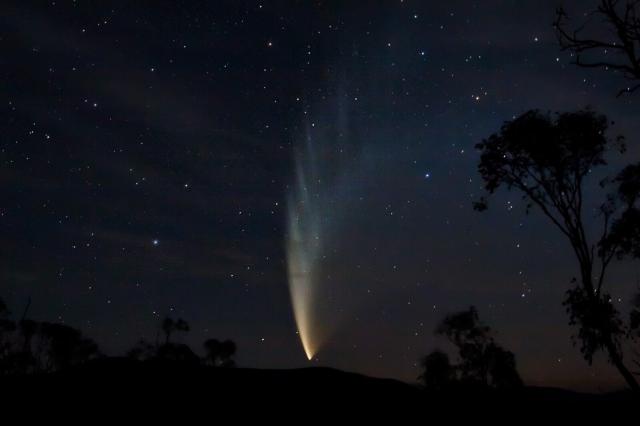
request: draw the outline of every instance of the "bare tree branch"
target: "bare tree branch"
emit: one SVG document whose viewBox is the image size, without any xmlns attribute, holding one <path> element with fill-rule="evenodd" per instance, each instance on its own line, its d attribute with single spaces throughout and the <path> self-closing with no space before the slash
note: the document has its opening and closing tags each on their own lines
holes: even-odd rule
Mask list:
<svg viewBox="0 0 640 426">
<path fill-rule="evenodd" d="M 588 15 L 602 17 L 605 25 L 614 33 L 615 40 L 606 40 L 596 37 L 583 36 L 586 27 L 586 23 L 573 30 L 569 30 L 569 16 L 563 8 L 557 9 L 554 24 L 557 38 L 562 50 L 568 51 L 576 56 L 575 65 L 586 68 L 598 68 L 620 72 L 626 79 L 640 82 L 640 0 L 628 0 L 624 2 L 617 0 L 601 0 L 599 6 Z M 632 93 L 640 87 L 640 83 L 631 87 L 622 89 L 616 94 L 619 96 Z M 583 54 L 589 54 L 599 59 L 584 60 Z M 608 51 L 616 53 L 615 58 L 609 59 Z"/>
</svg>

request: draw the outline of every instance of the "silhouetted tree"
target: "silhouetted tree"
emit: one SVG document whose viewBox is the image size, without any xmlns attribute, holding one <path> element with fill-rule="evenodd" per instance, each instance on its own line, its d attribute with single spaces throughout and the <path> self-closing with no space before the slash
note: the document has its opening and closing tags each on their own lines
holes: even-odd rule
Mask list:
<svg viewBox="0 0 640 426">
<path fill-rule="evenodd" d="M 640 293 L 637 293 L 634 297 L 632 301 L 632 309 L 629 316 L 629 326 L 631 337 L 636 340 L 640 338 Z M 636 357 L 634 363 L 639 370 L 636 371 L 636 374 L 640 374 L 640 351 L 636 350 L 635 349 L 634 353 Z"/>
<path fill-rule="evenodd" d="M 4 302 L 0 301 L 0 374 L 25 374 L 39 372 L 49 372 L 58 371 L 99 357 L 100 353 L 97 345 L 90 339 L 84 337 L 80 331 L 67 325 L 44 322 L 38 322 L 23 318 L 17 324 L 8 318 L 9 312 Z"/>
<path fill-rule="evenodd" d="M 144 339 L 140 339 L 126 354 L 127 357 L 133 359 L 137 360 L 142 361 L 148 360 L 156 356 L 157 352 L 158 346 L 148 342 Z"/>
<path fill-rule="evenodd" d="M 496 388 L 514 388 L 522 386 L 522 381 L 517 371 L 515 359 L 515 355 L 511 352 L 501 347 L 493 342 L 490 342 L 485 349 L 485 357 L 489 365 L 488 370 L 488 375 L 491 380 L 491 385 Z"/>
<path fill-rule="evenodd" d="M 234 367 L 235 363 L 232 359 L 236 352 L 236 346 L 234 342 L 230 340 L 226 340 L 221 342 L 216 339 L 208 339 L 203 344 L 205 351 L 205 359 L 204 357 L 205 364 L 217 367 Z"/>
<path fill-rule="evenodd" d="M 0 374 L 6 374 L 10 372 L 12 368 L 12 362 L 14 347 L 14 337 L 16 326 L 14 322 L 9 319 L 9 310 L 4 302 L 0 297 Z"/>
<path fill-rule="evenodd" d="M 621 210 L 621 214 L 612 223 L 610 231 L 600 243 L 600 250 L 616 255 L 621 259 L 625 257 L 640 259 L 640 210 L 638 204 L 640 197 L 640 164 L 632 164 L 623 169 L 612 182 L 615 187 L 615 194 L 609 196 L 607 208 L 612 211 Z"/>
<path fill-rule="evenodd" d="M 181 318 L 174 320 L 170 317 L 166 317 L 162 323 L 162 329 L 165 334 L 165 344 L 170 344 L 170 338 L 173 333 L 177 331 L 188 332 L 190 329 L 189 325 L 186 321 Z"/>
<path fill-rule="evenodd" d="M 490 328 L 482 324 L 474 307 L 471 307 L 467 310 L 446 316 L 437 329 L 436 333 L 447 337 L 458 349 L 461 361 L 457 368 L 460 370 L 462 380 L 468 383 L 487 385 L 487 376 L 489 366 L 485 359 L 485 348 L 491 341 L 489 334 Z"/>
<path fill-rule="evenodd" d="M 127 357 L 142 361 L 158 360 L 183 363 L 200 364 L 200 359 L 192 350 L 188 345 L 184 344 L 171 342 L 171 337 L 174 332 L 180 331 L 187 333 L 190 329 L 189 324 L 181 318 L 174 320 L 169 317 L 165 317 L 159 326 L 165 335 L 164 343 L 160 344 L 152 344 L 143 339 L 139 340 L 133 348 L 127 352 Z"/>
<path fill-rule="evenodd" d="M 157 352 L 157 359 L 165 361 L 180 362 L 178 363 L 198 364 L 200 363 L 200 359 L 192 350 L 188 345 L 176 343 L 169 343 L 159 346 Z"/>
<path fill-rule="evenodd" d="M 592 18 L 599 18 L 599 22 L 605 21 L 605 28 L 591 29 L 592 34 L 584 35 L 587 24 L 583 24 L 575 29 L 568 29 L 568 15 L 562 7 L 557 10 L 554 25 L 561 49 L 570 51 L 576 58 L 574 63 L 579 66 L 587 68 L 601 68 L 621 73 L 625 78 L 631 82 L 630 86 L 619 91 L 618 95 L 625 93 L 630 93 L 640 88 L 640 2 L 636 0 L 600 0 L 599 6 L 588 16 Z"/>
<path fill-rule="evenodd" d="M 640 208 L 639 204 L 640 196 L 640 164 L 633 164 L 624 168 L 613 181 L 616 189 L 616 197 L 610 197 L 611 209 L 621 208 L 622 212 L 612 224 L 611 231 L 601 243 L 600 250 L 614 251 L 619 259 L 625 258 L 640 259 Z M 633 341 L 640 337 L 640 292 L 632 300 L 629 318 L 629 335 Z M 636 358 L 634 362 L 636 367 L 640 367 L 640 351 L 634 350 Z M 636 375 L 640 375 L 640 371 L 636 371 Z"/>
<path fill-rule="evenodd" d="M 497 344 L 491 334 L 491 329 L 480 321 L 477 311 L 473 306 L 467 310 L 446 316 L 436 330 L 436 334 L 445 336 L 457 349 L 459 361 L 455 366 L 451 365 L 447 355 L 438 350 L 433 352 L 423 359 L 422 365 L 424 372 L 420 377 L 427 388 L 438 389 L 443 389 L 456 384 L 471 387 L 515 388 L 521 386 L 522 382 L 516 368 L 514 355 Z"/>
<path fill-rule="evenodd" d="M 42 370 L 47 371 L 58 371 L 69 367 L 73 365 L 78 365 L 90 360 L 97 358 L 100 354 L 97 345 L 91 339 L 84 337 L 80 331 L 69 326 L 62 324 L 44 322 L 40 324 L 38 332 L 39 342 L 38 358 L 40 361 Z"/>
<path fill-rule="evenodd" d="M 576 286 L 568 291 L 564 304 L 570 316 L 570 323 L 579 326 L 578 339 L 581 343 L 581 353 L 590 364 L 594 353 L 601 349 L 606 351 L 611 362 L 618 370 L 632 389 L 639 389 L 637 381 L 623 362 L 620 340 L 624 333 L 623 325 L 609 295 L 603 291 L 607 269 L 619 248 L 619 244 L 607 243 L 620 210 L 620 194 L 612 194 L 600 205 L 599 213 L 603 223 L 601 236 L 595 242 L 588 240 L 583 211 L 585 180 L 594 168 L 606 164 L 604 154 L 614 149 L 624 150 L 621 136 L 611 141 L 606 134 L 609 124 L 605 116 L 588 111 L 559 114 L 555 117 L 532 110 L 503 125 L 499 133 L 494 134 L 477 145 L 481 153 L 479 170 L 489 195 L 501 187 L 520 192 L 527 203 L 527 211 L 534 206 L 540 209 L 570 242 L 580 268 L 580 278 L 572 280 Z M 484 210 L 488 207 L 484 197 L 474 205 L 477 210 Z"/>
<path fill-rule="evenodd" d="M 447 354 L 439 350 L 435 350 L 426 356 L 421 361 L 421 366 L 424 371 L 419 377 L 426 388 L 430 390 L 441 391 L 451 388 L 456 378 L 456 371 Z"/>
<path fill-rule="evenodd" d="M 23 374 L 36 371 L 39 369 L 37 360 L 34 355 L 33 348 L 33 341 L 39 330 L 40 324 L 35 321 L 27 319 L 22 319 L 18 324 L 21 342 L 21 348 L 15 355 L 15 370 Z"/>
</svg>

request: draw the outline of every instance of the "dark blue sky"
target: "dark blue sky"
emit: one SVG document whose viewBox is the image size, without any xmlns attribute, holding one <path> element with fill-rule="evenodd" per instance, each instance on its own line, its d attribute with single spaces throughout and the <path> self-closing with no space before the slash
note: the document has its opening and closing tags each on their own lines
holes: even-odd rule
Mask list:
<svg viewBox="0 0 640 426">
<path fill-rule="evenodd" d="M 516 353 L 520 371 L 528 383 L 601 389 L 620 382 L 602 358 L 589 368 L 573 346 L 561 301 L 576 268 L 568 246 L 550 224 L 534 212 L 526 218 L 517 194 L 499 194 L 492 210 L 480 216 L 470 204 L 481 193 L 474 145 L 498 129 L 502 122 L 531 108 L 559 111 L 591 106 L 617 122 L 611 132 L 626 134 L 630 150 L 614 166 L 638 159 L 638 97 L 614 97 L 625 82 L 618 75 L 576 68 L 558 48 L 552 27 L 557 1 L 399 1 L 303 1 L 3 2 L 0 18 L 2 129 L 0 144 L 0 294 L 17 313 L 32 296 L 32 317 L 71 323 L 95 338 L 108 353 L 121 353 L 141 337 L 154 340 L 159 320 L 166 314 L 185 317 L 193 327 L 185 340 L 197 348 L 206 337 L 233 338 L 239 344 L 238 364 L 259 367 L 295 367 L 308 365 L 297 336 L 288 294 L 285 259 L 286 195 L 294 177 L 293 156 L 310 125 L 320 150 L 343 149 L 350 162 L 321 164 L 330 173 L 349 175 L 333 201 L 343 217 L 323 267 L 331 296 L 317 302 L 341 316 L 340 325 L 313 362 L 375 375 L 414 380 L 420 355 L 446 343 L 433 337 L 433 329 L 444 314 L 473 304 L 498 333 L 498 340 Z M 638 265 L 627 263 L 615 267 L 613 293 L 622 312 L 638 278 Z M 579 16 L 593 7 L 592 1 L 565 1 L 566 10 Z M 337 136 L 338 125 L 349 131 Z"/>
</svg>

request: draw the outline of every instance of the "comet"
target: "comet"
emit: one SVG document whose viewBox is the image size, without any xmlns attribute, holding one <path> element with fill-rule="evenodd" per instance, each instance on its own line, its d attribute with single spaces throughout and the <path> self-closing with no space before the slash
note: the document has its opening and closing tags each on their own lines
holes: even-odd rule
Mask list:
<svg viewBox="0 0 640 426">
<path fill-rule="evenodd" d="M 319 177 L 312 175 L 314 171 L 312 153 L 307 151 L 306 155 L 301 153 L 296 156 L 296 179 L 287 201 L 287 235 L 286 250 L 289 288 L 295 321 L 298 329 L 298 333 L 306 355 L 309 360 L 316 354 L 324 338 L 323 328 L 317 323 L 316 312 L 314 308 L 314 301 L 318 295 L 318 278 L 323 244 L 322 225 L 318 200 L 320 195 L 316 186 Z"/>
<path fill-rule="evenodd" d="M 285 243 L 289 292 L 298 333 L 307 359 L 312 360 L 343 320 L 343 316 L 349 311 L 349 302 L 344 296 L 340 286 L 349 280 L 338 272 L 344 269 L 344 259 L 340 257 L 339 248 L 345 233 L 345 217 L 353 206 L 354 197 L 364 179 L 361 174 L 368 170 L 355 139 L 349 130 L 347 108 L 341 102 L 345 97 L 338 97 L 338 102 L 330 105 L 317 115 L 323 117 L 323 123 L 306 123 L 306 133 L 296 140 L 294 155 L 294 179 L 287 188 L 286 211 L 286 232 Z"/>
</svg>

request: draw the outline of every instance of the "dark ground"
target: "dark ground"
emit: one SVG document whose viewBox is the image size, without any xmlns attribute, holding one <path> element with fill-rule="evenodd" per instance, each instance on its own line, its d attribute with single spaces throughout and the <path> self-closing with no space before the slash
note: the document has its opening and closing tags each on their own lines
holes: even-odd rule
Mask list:
<svg viewBox="0 0 640 426">
<path fill-rule="evenodd" d="M 241 368 L 217 368 L 161 362 L 141 362 L 118 358 L 112 358 L 92 362 L 65 372 L 43 376 L 13 377 L 6 380 L 3 389 L 19 400 L 74 401 L 115 404 L 147 404 L 167 408 L 184 404 L 200 407 L 214 404 L 217 408 L 239 404 L 246 407 L 293 405 L 317 405 L 325 407 L 343 407 L 353 411 L 364 410 L 369 414 L 391 410 L 418 411 L 423 407 L 438 407 L 458 405 L 462 407 L 479 404 L 528 403 L 601 402 L 610 401 L 634 401 L 633 396 L 627 392 L 593 395 L 552 388 L 525 387 L 521 390 L 476 392 L 471 391 L 440 394 L 429 394 L 419 387 L 395 380 L 375 378 L 328 368 L 312 368 L 285 370 L 268 370 Z"/>
</svg>

